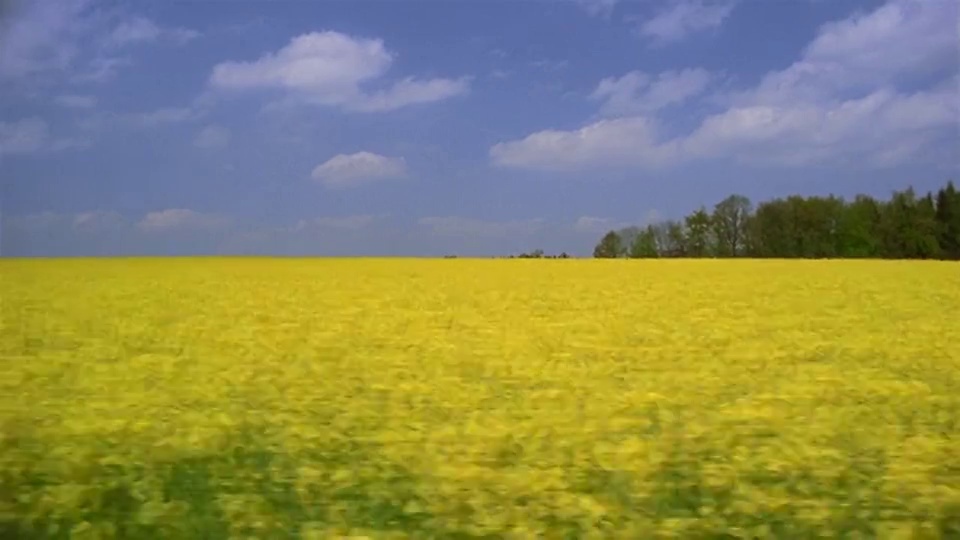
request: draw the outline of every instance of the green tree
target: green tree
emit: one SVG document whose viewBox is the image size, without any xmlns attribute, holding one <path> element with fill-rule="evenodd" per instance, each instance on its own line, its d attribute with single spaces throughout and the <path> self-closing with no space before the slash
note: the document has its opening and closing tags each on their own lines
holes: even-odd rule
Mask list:
<svg viewBox="0 0 960 540">
<path fill-rule="evenodd" d="M 734 257 L 743 255 L 746 248 L 747 224 L 751 211 L 751 202 L 747 197 L 740 195 L 731 195 L 715 205 L 711 221 L 713 226 L 717 241 L 716 250 L 718 256 Z"/>
<path fill-rule="evenodd" d="M 840 256 L 851 258 L 876 257 L 880 255 L 882 247 L 882 240 L 880 236 L 881 206 L 874 198 L 867 195 L 858 195 L 853 201 L 845 205 L 839 226 L 838 235 Z"/>
<path fill-rule="evenodd" d="M 755 256 L 771 258 L 783 258 L 797 256 L 794 247 L 794 231 L 790 202 L 783 199 L 775 199 L 758 205 L 751 221 L 752 229 L 752 251 Z"/>
<path fill-rule="evenodd" d="M 733 195 L 718 203 L 710 215 L 703 206 L 681 220 L 661 222 L 645 229 L 629 227 L 620 231 L 619 249 L 599 246 L 595 253 L 623 253 L 623 245 L 628 245 L 631 256 L 652 256 L 654 250 L 662 257 L 740 256 L 792 258 L 853 257 L 918 258 L 951 258 L 960 260 L 960 195 L 952 181 L 938 191 L 919 198 L 913 188 L 893 193 L 886 202 L 863 194 L 848 202 L 837 196 L 791 196 L 759 203 L 754 212 L 747 197 Z"/>
<path fill-rule="evenodd" d="M 632 258 L 655 258 L 659 256 L 656 228 L 653 224 L 650 224 L 639 233 L 634 239 L 630 246 L 629 255 Z"/>
<path fill-rule="evenodd" d="M 881 213 L 881 235 L 883 243 L 883 256 L 889 258 L 931 258 L 939 256 L 938 230 L 935 210 L 931 195 L 918 200 L 913 187 L 903 191 L 895 192 Z"/>
<path fill-rule="evenodd" d="M 815 258 L 834 257 L 838 255 L 840 243 L 839 231 L 844 209 L 844 203 L 842 199 L 833 196 L 825 197 L 795 198 L 794 229 L 797 240 L 796 248 L 802 257 Z"/>
<path fill-rule="evenodd" d="M 952 180 L 937 192 L 935 214 L 938 230 L 938 242 L 944 256 L 951 259 L 960 259 L 960 192 L 955 187 Z"/>
<path fill-rule="evenodd" d="M 595 258 L 616 258 L 620 257 L 624 254 L 624 250 L 620 236 L 616 232 L 611 230 L 607 233 L 595 247 L 593 254 Z"/>
<path fill-rule="evenodd" d="M 685 218 L 685 224 L 687 255 L 693 257 L 705 257 L 709 255 L 711 251 L 711 217 L 703 206 Z"/>
<path fill-rule="evenodd" d="M 686 234 L 683 223 L 679 221 L 669 220 L 652 225 L 658 251 L 660 257 L 683 257 L 687 255 L 686 242 Z"/>
</svg>

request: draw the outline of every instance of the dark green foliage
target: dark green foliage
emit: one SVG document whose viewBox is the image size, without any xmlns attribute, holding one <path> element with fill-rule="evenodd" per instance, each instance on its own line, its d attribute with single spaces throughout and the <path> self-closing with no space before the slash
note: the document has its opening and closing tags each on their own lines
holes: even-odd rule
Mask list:
<svg viewBox="0 0 960 540">
<path fill-rule="evenodd" d="M 624 253 L 624 249 L 621 237 L 614 231 L 609 231 L 601 240 L 595 248 L 594 253 L 594 258 L 616 258 L 621 257 Z"/>
<path fill-rule="evenodd" d="M 710 214 L 708 214 L 705 208 L 702 207 L 697 210 L 685 218 L 686 236 L 686 243 L 689 250 L 689 255 L 693 257 L 705 257 L 713 252 L 715 245 L 712 235 L 712 223 Z"/>
<path fill-rule="evenodd" d="M 960 193 L 951 181 L 937 192 L 935 218 L 937 225 L 938 243 L 944 258 L 960 260 Z"/>
<path fill-rule="evenodd" d="M 644 229 L 630 228 L 629 256 L 634 257 L 697 257 L 822 258 L 960 259 L 960 193 L 951 181 L 935 193 L 918 196 L 912 188 L 894 193 L 887 202 L 865 195 L 858 195 L 851 202 L 835 196 L 791 196 L 763 202 L 753 208 L 748 198 L 733 194 L 715 205 L 711 214 L 702 206 L 681 220 L 653 224 Z M 617 243 L 609 232 L 594 251 L 595 258 L 623 252 L 623 242 Z"/>
<path fill-rule="evenodd" d="M 748 198 L 741 195 L 732 195 L 715 205 L 713 214 L 710 221 L 716 240 L 716 255 L 726 257 L 744 256 L 746 249 L 747 224 L 751 214 L 751 203 Z"/>
<path fill-rule="evenodd" d="M 632 258 L 655 258 L 659 256 L 655 226 L 649 225 L 636 236 L 630 246 L 629 255 Z"/>
</svg>

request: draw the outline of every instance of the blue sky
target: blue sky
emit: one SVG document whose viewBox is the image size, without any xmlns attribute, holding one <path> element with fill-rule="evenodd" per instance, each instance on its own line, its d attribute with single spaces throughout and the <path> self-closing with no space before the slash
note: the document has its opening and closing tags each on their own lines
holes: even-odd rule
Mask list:
<svg viewBox="0 0 960 540">
<path fill-rule="evenodd" d="M 757 201 L 793 193 L 884 196 L 910 184 L 923 191 L 960 177 L 960 55 L 956 0 L 784 0 L 298 1 L 111 2 L 95 0 L 12 1 L 0 13 L 0 184 L 1 255 L 221 254 L 336 255 L 492 255 L 537 249 L 586 255 L 606 229 L 679 216 L 737 191 Z"/>
</svg>

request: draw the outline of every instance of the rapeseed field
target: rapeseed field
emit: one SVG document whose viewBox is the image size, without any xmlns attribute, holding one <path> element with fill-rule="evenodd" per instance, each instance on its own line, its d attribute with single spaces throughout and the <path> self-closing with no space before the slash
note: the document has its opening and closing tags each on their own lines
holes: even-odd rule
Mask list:
<svg viewBox="0 0 960 540">
<path fill-rule="evenodd" d="M 0 538 L 816 538 L 960 538 L 960 267 L 955 263 L 862 261 L 184 259 L 0 260 Z"/>
</svg>

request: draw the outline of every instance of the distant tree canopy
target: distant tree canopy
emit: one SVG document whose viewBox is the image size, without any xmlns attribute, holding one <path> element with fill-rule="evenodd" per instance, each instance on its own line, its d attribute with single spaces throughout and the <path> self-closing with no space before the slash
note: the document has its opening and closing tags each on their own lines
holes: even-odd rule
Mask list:
<svg viewBox="0 0 960 540">
<path fill-rule="evenodd" d="M 614 231 L 609 231 L 600 241 L 594 249 L 594 257 L 599 258 L 617 258 L 622 256 L 625 252 L 620 235 Z"/>
<path fill-rule="evenodd" d="M 531 252 L 525 252 L 518 255 L 511 255 L 506 258 L 535 259 L 566 259 L 571 257 L 565 252 L 563 252 L 558 255 L 551 255 L 547 254 L 541 249 L 536 249 Z"/>
<path fill-rule="evenodd" d="M 834 196 L 791 196 L 760 203 L 754 208 L 750 200 L 742 195 L 732 195 L 716 204 L 710 212 L 703 206 L 679 221 L 668 221 L 606 233 L 593 250 L 595 258 L 705 257 L 946 259 L 960 260 L 960 194 L 951 180 L 935 193 L 918 196 L 912 188 L 894 192 L 889 200 L 884 201 L 860 194 L 850 201 Z"/>
</svg>

